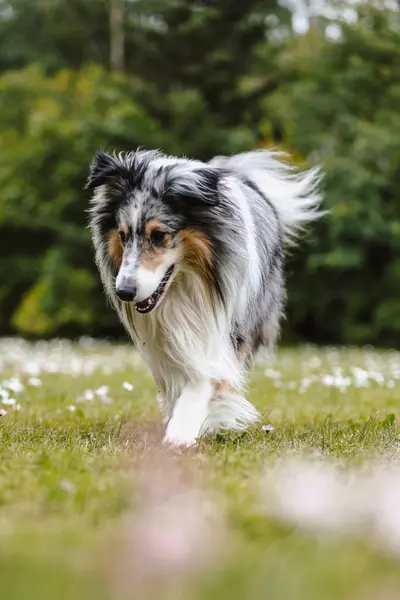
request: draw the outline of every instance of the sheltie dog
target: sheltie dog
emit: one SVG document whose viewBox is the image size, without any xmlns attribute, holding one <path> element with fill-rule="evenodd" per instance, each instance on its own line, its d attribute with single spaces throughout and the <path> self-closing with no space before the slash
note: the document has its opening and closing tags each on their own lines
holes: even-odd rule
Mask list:
<svg viewBox="0 0 400 600">
<path fill-rule="evenodd" d="M 306 223 L 319 217 L 319 169 L 298 173 L 285 164 L 278 153 L 262 150 L 226 157 L 217 157 L 207 163 L 140 150 L 117 154 L 97 153 L 91 166 L 87 187 L 94 191 L 90 209 L 90 225 L 97 264 L 105 290 L 125 327 L 150 368 L 159 389 L 158 401 L 165 418 L 165 442 L 175 446 L 192 446 L 203 434 L 223 429 L 240 430 L 259 420 L 259 413 L 244 397 L 245 372 L 260 344 L 273 346 L 278 334 L 285 296 L 284 266 L 285 248 Z"/>
</svg>

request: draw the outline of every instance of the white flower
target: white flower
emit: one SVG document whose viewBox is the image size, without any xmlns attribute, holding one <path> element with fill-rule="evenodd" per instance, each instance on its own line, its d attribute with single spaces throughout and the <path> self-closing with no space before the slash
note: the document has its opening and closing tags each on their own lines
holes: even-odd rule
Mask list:
<svg viewBox="0 0 400 600">
<path fill-rule="evenodd" d="M 328 529 L 339 525 L 346 521 L 347 514 L 344 512 L 343 499 L 337 488 L 337 483 L 335 472 L 329 468 L 324 468 L 298 461 L 286 464 L 281 468 L 268 472 L 267 485 L 271 483 L 271 488 L 267 492 L 270 503 L 268 509 L 272 515 L 279 519 L 315 529 Z"/>
<path fill-rule="evenodd" d="M 0 398 L 8 398 L 9 396 L 9 391 L 1 387 L 0 388 Z"/>
<path fill-rule="evenodd" d="M 370 379 L 375 380 L 375 382 L 379 385 L 383 385 L 384 383 L 384 378 L 382 374 L 378 372 L 372 372 L 368 375 L 370 375 Z"/>
<path fill-rule="evenodd" d="M 267 369 L 266 369 L 264 373 L 266 377 L 274 379 L 277 379 L 281 378 L 281 373 L 275 370 L 269 368 Z"/>
<path fill-rule="evenodd" d="M 64 491 L 70 494 L 74 493 L 76 488 L 75 487 L 75 486 L 71 481 L 67 479 L 63 479 L 60 483 L 60 488 Z"/>
<path fill-rule="evenodd" d="M 345 377 L 339 373 L 335 375 L 327 375 L 323 376 L 321 380 L 323 384 L 329 387 L 335 387 L 340 389 L 341 392 L 345 391 L 347 387 L 351 386 L 352 381 L 350 377 Z"/>
<path fill-rule="evenodd" d="M 16 404 L 16 400 L 13 398 L 3 398 L 2 402 L 4 405 L 8 405 L 12 406 Z"/>
<path fill-rule="evenodd" d="M 109 387 L 107 386 L 102 386 L 95 390 L 96 395 L 100 397 L 104 397 L 107 396 L 109 389 Z"/>
<path fill-rule="evenodd" d="M 42 381 L 37 377 L 30 377 L 28 380 L 28 384 L 34 387 L 39 387 L 42 385 Z"/>
<path fill-rule="evenodd" d="M 78 403 L 81 402 L 93 401 L 95 395 L 93 390 L 89 389 L 86 389 L 82 395 L 77 397 L 76 400 Z"/>
<path fill-rule="evenodd" d="M 322 377 L 322 382 L 327 386 L 333 386 L 334 384 L 334 377 L 330 375 L 327 375 Z"/>
<path fill-rule="evenodd" d="M 1 416 L 5 416 L 7 415 L 7 411 L 4 409 L 0 408 L 0 418 Z"/>
<path fill-rule="evenodd" d="M 32 376 L 39 375 L 41 371 L 41 367 L 35 362 L 34 361 L 30 361 L 25 364 L 23 369 L 25 373 L 32 375 Z"/>
<path fill-rule="evenodd" d="M 358 367 L 353 367 L 352 370 L 354 379 L 354 383 L 356 387 L 368 387 L 369 385 L 369 376 L 368 371 Z"/>
<path fill-rule="evenodd" d="M 344 535 L 357 533 L 372 538 L 382 547 L 389 552 L 400 553 L 400 471 L 399 464 L 386 464 L 378 463 L 371 468 L 343 470 L 326 463 L 299 459 L 293 461 L 289 458 L 268 471 L 263 483 L 263 492 L 266 512 L 273 518 L 318 532 L 332 530 Z"/>
<path fill-rule="evenodd" d="M 309 359 L 308 364 L 308 366 L 312 369 L 316 369 L 321 366 L 322 362 L 320 358 L 317 356 L 313 356 Z"/>
<path fill-rule="evenodd" d="M 103 396 L 102 398 L 101 396 L 101 402 L 104 404 L 111 404 L 113 403 L 113 399 L 107 396 Z"/>
<path fill-rule="evenodd" d="M 3 381 L 2 384 L 5 388 L 7 388 L 13 392 L 18 393 L 24 390 L 24 386 L 18 378 L 14 377 L 14 378 L 7 380 Z"/>
<path fill-rule="evenodd" d="M 76 406 L 72 405 L 68 406 L 67 409 L 71 412 L 75 412 L 76 410 Z"/>
<path fill-rule="evenodd" d="M 128 391 L 132 391 L 134 388 L 134 386 L 130 383 L 126 381 L 125 380 L 122 385 L 124 389 Z"/>
<path fill-rule="evenodd" d="M 262 425 L 261 429 L 264 431 L 269 432 L 275 430 L 275 427 L 271 424 L 265 424 L 267 425 Z"/>
</svg>

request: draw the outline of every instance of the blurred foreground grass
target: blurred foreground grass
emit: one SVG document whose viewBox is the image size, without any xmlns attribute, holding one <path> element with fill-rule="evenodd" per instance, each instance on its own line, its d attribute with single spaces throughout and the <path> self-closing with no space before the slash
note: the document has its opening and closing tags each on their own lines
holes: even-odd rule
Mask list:
<svg viewBox="0 0 400 600">
<path fill-rule="evenodd" d="M 400 595 L 400 554 L 392 545 L 376 544 L 367 531 L 351 535 L 342 529 L 328 532 L 318 524 L 311 528 L 268 509 L 263 486 L 266 470 L 275 468 L 288 456 L 310 455 L 318 464 L 335 465 L 345 473 L 355 469 L 367 471 L 370 464 L 396 464 L 400 441 L 396 423 L 400 415 L 400 353 L 368 350 L 306 348 L 280 351 L 273 364 L 260 360 L 255 366 L 248 395 L 274 429 L 267 432 L 260 427 L 242 435 L 224 435 L 201 441 L 198 449 L 174 454 L 161 447 L 162 427 L 155 400 L 155 387 L 132 348 L 86 341 L 74 345 L 64 341 L 32 345 L 17 339 L 0 341 L 0 406 L 5 414 L 0 417 L 0 597 L 15 600 L 157 598 L 255 600 L 259 598 L 317 600 L 335 598 L 357 600 L 395 599 Z M 321 507 L 319 483 L 312 480 L 309 489 L 298 488 L 303 495 L 291 503 Z M 202 489 L 202 499 L 181 505 L 183 495 Z M 203 510 L 211 496 L 218 503 L 210 524 L 208 512 Z M 153 499 L 161 490 L 163 497 L 162 509 Z M 400 518 L 393 508 L 393 529 Z M 142 485 L 148 490 L 141 500 Z M 366 501 L 375 504 L 375 494 Z"/>
</svg>

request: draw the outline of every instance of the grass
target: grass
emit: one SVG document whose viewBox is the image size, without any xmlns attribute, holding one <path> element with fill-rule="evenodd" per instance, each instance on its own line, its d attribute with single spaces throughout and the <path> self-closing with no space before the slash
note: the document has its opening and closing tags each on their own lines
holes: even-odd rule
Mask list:
<svg viewBox="0 0 400 600">
<path fill-rule="evenodd" d="M 400 554 L 392 545 L 377 541 L 367 523 L 355 530 L 344 525 L 328 532 L 311 510 L 311 521 L 281 508 L 271 510 L 266 472 L 279 483 L 288 457 L 306 456 L 324 472 L 332 466 L 350 479 L 368 474 L 372 467 L 397 464 L 400 440 L 396 423 L 400 415 L 400 353 L 371 350 L 306 348 L 280 351 L 272 365 L 259 360 L 249 383 L 249 396 L 273 430 L 265 431 L 259 427 L 241 435 L 228 434 L 201 440 L 198 449 L 172 454 L 161 447 L 162 430 L 152 381 L 131 348 L 87 341 L 75 345 L 64 342 L 31 345 L 20 340 L 0 341 L 0 383 L 6 415 L 0 417 L 0 596 L 8 600 L 64 598 L 74 600 L 142 598 L 225 599 L 385 600 L 397 597 L 400 581 Z M 303 463 L 299 463 L 297 487 L 292 487 L 292 505 L 321 506 L 318 469 L 309 479 Z M 379 483 L 375 492 L 362 500 L 367 507 L 377 504 Z M 331 488 L 338 496 L 329 512 L 340 502 L 340 488 Z M 393 535 L 399 517 L 393 507 Z M 274 490 L 284 495 L 285 486 Z"/>
</svg>

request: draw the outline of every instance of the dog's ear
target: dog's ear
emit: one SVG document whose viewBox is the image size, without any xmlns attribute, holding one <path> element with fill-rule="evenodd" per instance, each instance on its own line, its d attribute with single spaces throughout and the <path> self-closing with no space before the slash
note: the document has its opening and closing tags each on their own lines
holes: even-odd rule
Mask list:
<svg viewBox="0 0 400 600">
<path fill-rule="evenodd" d="M 210 206 L 214 206 L 218 204 L 220 200 L 219 195 L 219 184 L 222 174 L 219 169 L 211 167 L 202 167 L 174 177 L 168 182 L 164 195 L 165 201 L 181 198 L 196 200 L 200 203 Z"/>
<path fill-rule="evenodd" d="M 214 205 L 218 204 L 220 200 L 219 195 L 219 185 L 221 174 L 218 169 L 210 167 L 206 167 L 195 171 L 198 179 L 198 191 L 195 195 L 204 203 L 210 205 Z"/>
<path fill-rule="evenodd" d="M 90 167 L 88 179 L 85 188 L 88 189 L 94 189 L 110 181 L 113 177 L 117 176 L 120 170 L 120 166 L 114 157 L 105 152 L 99 151 L 96 154 Z"/>
</svg>

